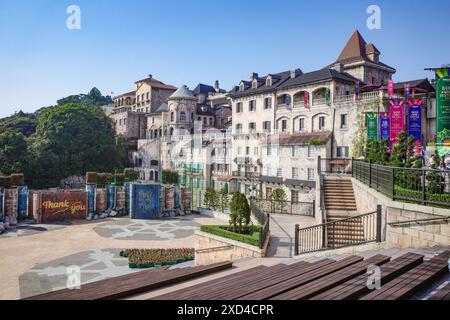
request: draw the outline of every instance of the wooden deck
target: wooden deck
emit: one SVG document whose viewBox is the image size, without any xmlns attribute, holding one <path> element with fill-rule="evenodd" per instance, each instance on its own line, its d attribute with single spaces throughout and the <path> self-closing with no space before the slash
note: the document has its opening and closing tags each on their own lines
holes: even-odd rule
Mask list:
<svg viewBox="0 0 450 320">
<path fill-rule="evenodd" d="M 118 277 L 106 279 L 96 282 L 85 284 L 78 290 L 65 289 L 27 298 L 26 300 L 97 300 L 118 299 L 127 297 L 173 284 L 189 280 L 216 272 L 228 269 L 232 267 L 232 262 L 225 262 L 206 266 L 190 267 L 167 270 L 168 269 L 151 269 Z"/>
<path fill-rule="evenodd" d="M 414 294 L 430 285 L 433 281 L 449 272 L 447 263 L 450 256 L 450 251 L 446 251 L 424 262 L 424 256 L 416 253 L 408 253 L 393 260 L 388 256 L 376 255 L 364 260 L 361 256 L 351 256 L 339 261 L 324 259 L 314 263 L 300 262 L 290 265 L 281 264 L 269 267 L 258 267 L 192 286 L 152 298 L 156 300 L 297 300 L 339 300 L 350 299 L 373 300 L 395 300 L 411 298 Z M 371 291 L 366 284 L 371 274 L 367 274 L 368 267 L 378 266 L 379 277 L 381 288 Z M 434 299 L 448 299 L 449 285 L 435 293 Z"/>
</svg>

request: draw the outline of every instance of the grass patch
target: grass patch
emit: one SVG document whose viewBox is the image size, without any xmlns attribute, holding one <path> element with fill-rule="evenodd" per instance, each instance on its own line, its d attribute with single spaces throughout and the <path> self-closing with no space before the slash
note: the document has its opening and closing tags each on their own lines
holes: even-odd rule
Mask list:
<svg viewBox="0 0 450 320">
<path fill-rule="evenodd" d="M 226 225 L 201 225 L 201 231 L 222 237 L 233 240 L 248 244 L 255 246 L 259 246 L 259 242 L 260 232 L 261 226 L 249 226 L 244 228 L 244 233 L 241 234 L 233 232 L 231 227 Z"/>
</svg>

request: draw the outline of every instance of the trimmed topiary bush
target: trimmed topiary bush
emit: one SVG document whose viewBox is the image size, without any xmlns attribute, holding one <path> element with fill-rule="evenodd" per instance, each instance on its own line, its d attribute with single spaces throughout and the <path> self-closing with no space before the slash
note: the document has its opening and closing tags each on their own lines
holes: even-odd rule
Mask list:
<svg viewBox="0 0 450 320">
<path fill-rule="evenodd" d="M 125 181 L 124 174 L 122 173 L 115 173 L 114 180 L 116 186 L 123 186 Z"/>
<path fill-rule="evenodd" d="M 12 186 L 12 177 L 10 176 L 0 176 L 0 187 L 9 188 Z"/>
<path fill-rule="evenodd" d="M 12 174 L 11 177 L 11 182 L 13 187 L 21 186 L 24 185 L 24 175 L 22 174 Z"/>
<path fill-rule="evenodd" d="M 91 184 L 96 184 L 97 180 L 97 173 L 95 172 L 87 172 L 86 175 L 86 183 Z"/>
<path fill-rule="evenodd" d="M 124 174 L 125 182 L 131 182 L 139 180 L 139 172 L 136 170 L 131 168 L 127 168 L 124 170 Z"/>
</svg>

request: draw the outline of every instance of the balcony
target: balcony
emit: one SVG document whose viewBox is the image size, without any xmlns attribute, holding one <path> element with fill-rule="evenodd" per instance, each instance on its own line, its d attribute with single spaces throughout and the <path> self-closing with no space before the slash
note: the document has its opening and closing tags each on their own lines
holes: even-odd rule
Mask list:
<svg viewBox="0 0 450 320">
<path fill-rule="evenodd" d="M 257 172 L 239 171 L 233 171 L 232 174 L 233 177 L 251 179 L 259 179 L 261 175 L 261 174 Z"/>
</svg>

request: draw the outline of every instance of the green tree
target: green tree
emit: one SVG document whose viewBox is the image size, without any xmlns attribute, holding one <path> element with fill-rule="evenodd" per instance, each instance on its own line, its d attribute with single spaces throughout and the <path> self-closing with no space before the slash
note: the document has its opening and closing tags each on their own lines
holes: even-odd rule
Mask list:
<svg viewBox="0 0 450 320">
<path fill-rule="evenodd" d="M 230 220 L 229 222 L 234 232 L 243 233 L 243 226 L 247 227 L 251 221 L 251 210 L 247 199 L 244 194 L 239 192 L 235 192 L 232 197 L 230 205 Z"/>
<path fill-rule="evenodd" d="M 275 212 L 282 213 L 284 209 L 287 205 L 287 197 L 286 192 L 282 189 L 279 188 L 274 190 L 273 191 L 270 196 L 271 204 L 272 208 L 272 212 Z"/>
<path fill-rule="evenodd" d="M 36 134 L 30 138 L 29 152 L 30 158 L 30 174 L 26 174 L 26 178 L 31 179 L 32 185 L 38 187 L 53 187 L 59 184 L 59 180 L 71 175 L 84 175 L 87 171 L 104 172 L 113 172 L 115 168 L 126 167 L 128 163 L 123 144 L 116 141 L 112 122 L 99 107 L 76 104 L 67 104 L 44 111 L 38 119 L 38 124 Z"/>
<path fill-rule="evenodd" d="M 20 173 L 24 171 L 27 160 L 27 143 L 24 135 L 17 131 L 9 129 L 0 133 L 0 170 L 3 174 Z"/>
<path fill-rule="evenodd" d="M 219 195 L 217 192 L 214 188 L 207 188 L 205 193 L 204 196 L 204 205 L 208 208 L 214 210 L 216 210 L 218 207 L 219 209 L 220 203 Z"/>
<path fill-rule="evenodd" d="M 3 132 L 7 130 L 13 130 L 17 131 L 21 133 L 26 137 L 28 137 L 35 133 L 37 125 L 37 119 L 36 115 L 32 114 L 25 113 L 20 111 L 11 116 L 6 118 L 0 119 L 0 132 Z"/>
<path fill-rule="evenodd" d="M 225 189 L 221 189 L 219 192 L 219 203 L 221 211 L 224 212 L 228 208 L 229 204 L 229 199 L 227 191 Z"/>
</svg>

